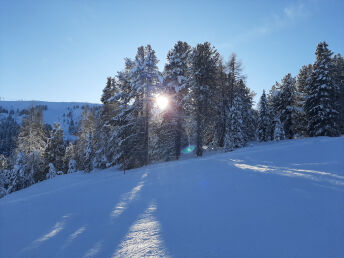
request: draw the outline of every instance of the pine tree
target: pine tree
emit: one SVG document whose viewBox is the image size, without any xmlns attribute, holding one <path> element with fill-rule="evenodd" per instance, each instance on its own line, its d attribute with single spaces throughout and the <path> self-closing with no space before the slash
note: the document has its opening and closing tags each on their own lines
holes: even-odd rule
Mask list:
<svg viewBox="0 0 344 258">
<path fill-rule="evenodd" d="M 259 105 L 258 124 L 258 130 L 257 135 L 258 133 L 258 139 L 261 141 L 268 141 L 272 138 L 270 138 L 271 133 L 271 122 L 269 109 L 265 92 L 264 90 L 263 93 L 260 99 Z"/>
<path fill-rule="evenodd" d="M 91 132 L 89 132 L 87 143 L 84 152 L 84 159 L 83 157 L 84 162 L 84 166 L 85 172 L 90 172 L 93 168 L 94 148 L 93 150 L 93 133 Z"/>
<path fill-rule="evenodd" d="M 105 105 L 110 103 L 111 102 L 111 98 L 115 95 L 116 87 L 116 83 L 115 78 L 109 77 L 108 76 L 107 81 L 105 88 L 103 89 L 103 93 L 101 98 L 101 102 Z"/>
<path fill-rule="evenodd" d="M 94 113 L 95 111 L 91 109 L 87 106 L 85 106 L 82 114 L 82 118 L 80 122 L 81 126 L 80 130 L 78 134 L 80 138 L 76 141 L 75 152 L 75 156 L 77 164 L 77 167 L 81 170 L 85 170 L 85 151 L 87 147 L 88 144 L 92 144 L 89 141 L 89 137 L 94 134 L 95 128 L 95 117 Z"/>
<path fill-rule="evenodd" d="M 9 179 L 9 183 L 7 193 L 10 193 L 27 187 L 35 183 L 35 169 L 39 169 L 40 159 L 37 152 L 30 153 L 30 156 L 28 156 L 22 152 L 18 152 L 16 156 L 15 164 L 14 164 L 13 168 L 10 172 Z"/>
<path fill-rule="evenodd" d="M 307 89 L 309 86 L 311 77 L 312 69 L 312 65 L 307 65 L 309 66 L 304 66 L 301 68 L 297 77 L 296 84 L 295 84 L 297 92 L 296 99 L 297 112 L 297 116 L 296 121 L 297 121 L 296 128 L 296 133 L 301 136 L 307 136 L 307 120 L 305 112 L 305 104 L 307 96 Z"/>
<path fill-rule="evenodd" d="M 281 80 L 280 97 L 280 101 L 278 110 L 280 119 L 283 126 L 285 134 L 287 138 L 292 139 L 296 132 L 296 120 L 298 111 L 297 106 L 297 97 L 295 85 L 295 79 L 290 75 L 292 74 L 288 74 Z"/>
<path fill-rule="evenodd" d="M 19 128 L 20 128 L 18 124 L 10 114 L 9 116 L 0 120 L 0 153 L 4 154 L 4 156 L 8 157 L 12 154 L 13 154 L 16 147 L 16 139 L 19 133 Z"/>
<path fill-rule="evenodd" d="M 129 73 L 130 87 L 132 88 L 131 97 L 134 101 L 130 108 L 131 112 L 137 119 L 135 129 L 135 133 L 138 146 L 136 150 L 142 154 L 136 152 L 136 155 L 142 157 L 143 164 L 149 164 L 149 138 L 150 128 L 149 128 L 151 117 L 153 95 L 156 91 L 161 79 L 161 77 L 157 65 L 158 61 L 155 55 L 155 52 L 149 44 L 145 47 L 141 46 L 138 49 L 133 66 Z"/>
<path fill-rule="evenodd" d="M 214 98 L 216 90 L 216 86 L 215 82 L 219 55 L 215 48 L 211 46 L 207 41 L 203 44 L 198 44 L 192 51 L 190 73 L 191 76 L 190 89 L 192 96 L 193 115 L 196 122 L 196 156 L 202 156 L 203 152 L 203 145 L 206 143 L 204 139 L 211 113 L 214 106 L 212 102 Z"/>
<path fill-rule="evenodd" d="M 308 120 L 308 134 L 311 136 L 337 136 L 340 134 L 339 129 L 339 125 L 338 98 L 337 100 L 338 88 L 336 84 L 335 85 L 333 63 L 331 57 L 332 53 L 328 48 L 327 42 L 322 42 L 318 44 L 316 51 L 316 60 L 313 66 L 313 69 L 311 77 L 311 82 L 307 90 L 308 95 L 305 106 L 306 115 Z"/>
<path fill-rule="evenodd" d="M 162 94 L 166 95 L 169 101 L 169 107 L 162 113 L 163 119 L 160 128 L 158 129 L 159 139 L 159 152 L 164 154 L 162 156 L 165 160 L 178 159 L 181 153 L 182 140 L 184 133 L 184 126 L 186 113 L 185 106 L 185 97 L 188 92 L 188 80 L 189 58 L 191 50 L 191 47 L 185 42 L 178 41 L 175 45 L 173 49 L 168 52 L 167 59 L 167 64 L 165 65 L 164 76 L 164 86 Z"/>
<path fill-rule="evenodd" d="M 44 154 L 45 161 L 49 164 L 52 163 L 57 170 L 63 170 L 64 168 L 63 160 L 65 153 L 65 146 L 63 130 L 60 125 L 59 123 L 54 123 L 52 129 L 50 133 L 50 137 L 48 138 L 46 148 Z M 49 170 L 49 166 L 47 169 Z"/>
<path fill-rule="evenodd" d="M 7 176 L 5 171 L 7 167 L 7 161 L 5 156 L 1 154 L 0 155 L 0 198 L 1 198 L 7 194 L 7 190 L 6 190 L 8 182 L 7 181 Z"/>
<path fill-rule="evenodd" d="M 285 134 L 284 129 L 281 123 L 279 118 L 276 118 L 274 122 L 274 141 L 279 141 L 284 139 L 285 138 Z"/>
<path fill-rule="evenodd" d="M 335 84 L 338 88 L 338 95 L 339 121 L 340 133 L 344 135 L 344 61 L 343 57 L 339 54 L 338 54 L 333 57 L 334 72 L 334 82 Z"/>
<path fill-rule="evenodd" d="M 229 115 L 228 119 L 227 120 L 229 124 L 227 127 L 227 130 L 225 140 L 225 147 L 226 151 L 230 151 L 234 149 L 234 148 L 238 148 L 244 146 L 245 142 L 244 129 L 244 123 L 242 115 L 243 113 L 243 102 L 240 96 L 241 95 L 236 95 L 233 100 L 232 105 L 228 113 Z"/>
<path fill-rule="evenodd" d="M 117 102 L 119 112 L 113 117 L 111 125 L 114 129 L 111 133 L 109 142 L 111 146 L 115 146 L 115 148 L 109 149 L 113 157 L 111 162 L 114 164 L 120 164 L 121 168 L 127 169 L 137 167 L 143 165 L 141 150 L 142 152 L 143 138 L 140 134 L 139 127 L 143 120 L 139 116 L 142 112 L 142 105 L 137 105 L 141 103 L 142 96 L 140 91 L 138 92 L 133 89 L 132 79 L 132 72 L 135 66 L 135 62 L 127 58 L 125 61 L 125 69 L 117 74 L 119 92 L 114 96 L 113 101 Z"/>
<path fill-rule="evenodd" d="M 55 177 L 57 174 L 56 170 L 53 164 L 54 163 L 49 163 L 48 167 L 49 167 L 48 173 L 46 175 L 46 179 L 50 179 Z"/>
<path fill-rule="evenodd" d="M 77 164 L 75 160 L 73 159 L 72 159 L 69 161 L 68 168 L 67 172 L 68 174 L 73 173 L 77 171 Z"/>
<path fill-rule="evenodd" d="M 237 96 L 239 96 L 241 103 L 241 109 L 242 123 L 243 141 L 243 145 L 244 145 L 250 140 L 255 140 L 256 136 L 255 132 L 256 130 L 254 112 L 252 105 L 253 107 L 253 98 L 255 95 L 255 93 L 250 91 L 250 90 L 246 85 L 243 79 L 240 79 L 237 84 L 236 88 L 236 92 Z"/>
<path fill-rule="evenodd" d="M 229 107 L 229 103 L 228 98 L 230 95 L 228 91 L 229 91 L 228 74 L 225 72 L 226 68 L 221 57 L 219 59 L 217 71 L 217 76 L 216 80 L 217 84 L 217 101 L 218 103 L 216 107 L 217 107 L 217 111 L 216 120 L 217 120 L 216 127 L 216 131 L 217 145 L 220 147 L 224 147 L 225 143 L 226 130 L 227 126 L 227 119 L 228 115 L 227 114 Z"/>
<path fill-rule="evenodd" d="M 40 181 L 45 179 L 45 169 L 44 158 L 43 158 L 46 147 L 47 137 L 45 128 L 43 122 L 42 109 L 33 107 L 29 111 L 28 116 L 23 119 L 22 126 L 19 133 L 18 138 L 18 146 L 17 151 L 22 158 L 19 159 L 20 161 L 26 159 L 26 166 L 30 165 L 29 167 L 34 177 L 34 182 Z M 26 182 L 23 184 L 27 186 Z"/>
</svg>

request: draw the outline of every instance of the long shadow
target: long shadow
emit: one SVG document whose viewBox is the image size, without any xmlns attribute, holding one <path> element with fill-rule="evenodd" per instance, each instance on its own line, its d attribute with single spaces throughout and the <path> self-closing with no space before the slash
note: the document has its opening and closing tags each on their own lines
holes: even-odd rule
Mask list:
<svg viewBox="0 0 344 258">
<path fill-rule="evenodd" d="M 102 215 L 96 222 L 91 225 L 88 225 L 88 230 L 75 241 L 74 244 L 70 246 L 63 252 L 67 254 L 76 253 L 81 257 L 101 257 L 105 256 L 108 257 L 113 254 L 113 248 L 120 245 L 121 242 L 124 238 L 132 224 L 134 224 L 138 217 L 144 210 L 149 200 L 141 199 L 141 193 L 144 189 L 145 185 L 141 177 L 138 178 L 135 185 L 132 185 L 130 190 L 121 194 L 117 200 L 111 204 L 105 206 L 108 208 L 102 211 Z M 118 207 L 121 207 L 120 212 L 115 213 L 114 217 L 114 211 L 118 211 Z"/>
<path fill-rule="evenodd" d="M 139 213 L 143 212 L 145 204 L 140 208 L 140 204 L 135 200 L 131 200 L 136 209 L 129 207 L 118 217 L 118 221 L 111 219 L 111 213 L 113 209 L 121 200 L 121 195 L 126 192 L 131 192 L 142 180 L 140 175 L 125 175 L 128 178 L 126 183 L 122 185 L 115 181 L 117 177 L 112 178 L 105 180 L 100 179 L 102 183 L 101 187 L 92 188 L 89 184 L 85 185 L 80 184 L 77 191 L 73 191 L 68 200 L 63 198 L 56 198 L 56 204 L 49 203 L 52 197 L 37 200 L 33 199 L 35 204 L 30 204 L 31 207 L 38 205 L 47 207 L 41 215 L 33 210 L 29 209 L 29 217 L 38 216 L 42 219 L 42 223 L 39 223 L 36 218 L 37 226 L 36 233 L 30 234 L 31 236 L 36 235 L 34 239 L 27 237 L 26 244 L 22 241 L 24 245 L 23 249 L 17 249 L 16 257 L 40 256 L 69 257 L 78 257 L 84 255 L 93 247 L 94 250 L 99 249 L 105 249 L 106 241 L 98 242 L 109 237 L 113 239 L 113 243 L 109 243 L 111 246 L 110 254 L 113 250 L 113 246 L 119 244 L 125 233 L 135 220 Z M 114 180 L 114 187 L 119 187 L 119 190 L 112 190 L 112 183 L 108 180 Z M 93 184 L 99 184 L 98 180 Z M 86 196 L 83 191 L 87 191 Z M 69 195 L 65 193 L 66 198 Z M 99 250 L 99 254 L 103 251 Z M 88 254 L 91 256 L 92 252 Z"/>
</svg>

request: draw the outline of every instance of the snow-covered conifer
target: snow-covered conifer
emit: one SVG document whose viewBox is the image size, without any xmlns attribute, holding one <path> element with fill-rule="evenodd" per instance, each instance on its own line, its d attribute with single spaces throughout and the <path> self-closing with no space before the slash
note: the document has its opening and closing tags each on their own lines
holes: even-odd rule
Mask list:
<svg viewBox="0 0 344 258">
<path fill-rule="evenodd" d="M 296 133 L 296 122 L 298 110 L 297 105 L 297 95 L 295 85 L 295 78 L 292 77 L 291 74 L 287 74 L 281 81 L 280 96 L 280 101 L 278 110 L 280 114 L 274 114 L 279 116 L 285 132 L 285 136 L 290 139 L 292 139 Z"/>
<path fill-rule="evenodd" d="M 274 122 L 274 141 L 279 141 L 284 139 L 285 137 L 284 129 L 281 123 L 279 118 L 276 118 Z"/>
<path fill-rule="evenodd" d="M 339 125 L 338 86 L 335 84 L 333 64 L 331 57 L 332 53 L 328 48 L 327 42 L 320 42 L 317 47 L 316 52 L 316 60 L 313 65 L 313 69 L 311 77 L 311 82 L 307 90 L 308 96 L 305 105 L 305 110 L 308 122 L 308 127 L 307 127 L 309 136 L 337 136 L 340 134 Z"/>
<path fill-rule="evenodd" d="M 49 163 L 48 167 L 49 167 L 48 173 L 46 175 L 46 179 L 50 179 L 55 177 L 57 174 L 55 167 L 53 164 L 54 163 Z"/>
<path fill-rule="evenodd" d="M 270 138 L 271 134 L 271 122 L 269 109 L 265 92 L 264 90 L 263 93 L 260 99 L 259 105 L 258 122 L 258 131 L 257 129 L 258 139 L 261 141 L 268 141 L 272 138 Z"/>
<path fill-rule="evenodd" d="M 50 132 L 50 136 L 47 140 L 47 143 L 44 154 L 45 162 L 48 163 L 48 170 L 51 162 L 57 170 L 63 170 L 63 160 L 65 153 L 65 146 L 63 130 L 60 125 L 59 123 L 54 123 L 53 126 L 52 130 Z"/>
<path fill-rule="evenodd" d="M 217 71 L 217 66 L 219 58 L 219 54 L 215 48 L 211 46 L 209 42 L 202 43 L 204 44 L 199 44 L 194 48 L 191 56 L 190 77 L 190 83 L 191 103 L 193 116 L 196 122 L 195 134 L 196 136 L 196 156 L 202 156 L 203 152 L 203 145 L 206 144 L 205 139 L 206 132 L 210 131 L 206 129 L 209 125 L 210 117 L 215 105 L 213 102 L 216 92 L 216 85 L 215 83 Z"/>
<path fill-rule="evenodd" d="M 68 168 L 67 172 L 68 174 L 73 173 L 77 171 L 77 164 L 75 160 L 73 159 L 72 159 L 69 161 Z"/>
<path fill-rule="evenodd" d="M 338 54 L 333 57 L 334 73 L 334 83 L 337 85 L 338 89 L 338 95 L 339 121 L 339 125 L 341 134 L 344 134 L 344 58 L 339 54 Z"/>
<path fill-rule="evenodd" d="M 312 69 L 312 65 L 308 65 L 301 68 L 297 77 L 296 84 L 295 83 L 297 93 L 296 98 L 297 114 L 296 123 L 296 127 L 295 129 L 298 136 L 306 136 L 307 134 L 307 120 L 305 112 L 305 104 L 307 96 L 307 89 L 309 86 L 311 78 Z"/>
<path fill-rule="evenodd" d="M 166 110 L 163 111 L 161 124 L 158 130 L 158 139 L 159 137 L 158 152 L 162 155 L 163 159 L 169 160 L 172 159 L 178 159 L 180 155 L 181 150 L 185 119 L 186 112 L 185 111 L 185 97 L 188 92 L 188 80 L 189 58 L 191 50 L 191 47 L 185 42 L 178 41 L 174 46 L 174 48 L 168 52 L 167 59 L 167 64 L 165 65 L 163 86 L 161 94 L 163 94 L 168 98 L 169 104 Z"/>
</svg>

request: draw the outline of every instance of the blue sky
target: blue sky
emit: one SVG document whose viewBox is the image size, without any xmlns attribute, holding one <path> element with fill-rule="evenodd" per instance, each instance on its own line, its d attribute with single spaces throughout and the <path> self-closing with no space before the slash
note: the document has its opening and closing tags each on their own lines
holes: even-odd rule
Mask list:
<svg viewBox="0 0 344 258">
<path fill-rule="evenodd" d="M 125 57 L 135 57 L 137 46 L 151 44 L 159 59 L 159 67 L 163 68 L 168 50 L 179 40 L 185 41 L 194 46 L 198 43 L 208 41 L 214 45 L 226 61 L 233 51 L 243 63 L 248 86 L 260 96 L 263 89 L 269 89 L 274 82 L 290 72 L 295 76 L 302 65 L 314 62 L 315 47 L 319 41 L 326 40 L 334 53 L 344 53 L 344 1 L 323 0 L 274 1 L 270 0 L 250 1 L 151 1 L 104 1 L 100 0 L 88 1 L 77 0 L 63 1 L 36 1 L 0 0 L 0 98 L 8 100 L 18 100 L 75 101 L 98 102 L 106 81 L 106 77 L 115 75 L 117 71 L 123 68 Z"/>
</svg>

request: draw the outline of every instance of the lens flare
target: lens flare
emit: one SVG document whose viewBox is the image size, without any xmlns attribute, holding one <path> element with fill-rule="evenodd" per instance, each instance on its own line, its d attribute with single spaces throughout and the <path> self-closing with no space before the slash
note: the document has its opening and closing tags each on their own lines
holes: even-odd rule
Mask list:
<svg viewBox="0 0 344 258">
<path fill-rule="evenodd" d="M 195 146 L 194 145 L 190 145 L 188 146 L 182 150 L 182 153 L 187 154 L 193 152 L 193 151 L 195 148 Z"/>
<path fill-rule="evenodd" d="M 157 105 L 159 109 L 164 110 L 166 109 L 169 103 L 169 101 L 167 97 L 162 95 L 158 95 L 156 98 L 156 105 Z"/>
</svg>

